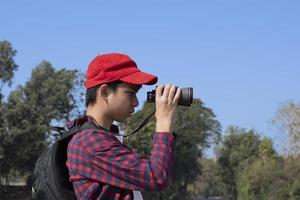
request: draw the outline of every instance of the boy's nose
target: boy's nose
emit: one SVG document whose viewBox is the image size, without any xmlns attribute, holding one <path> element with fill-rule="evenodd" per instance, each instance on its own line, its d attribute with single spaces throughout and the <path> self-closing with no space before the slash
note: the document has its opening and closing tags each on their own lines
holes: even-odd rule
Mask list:
<svg viewBox="0 0 300 200">
<path fill-rule="evenodd" d="M 136 96 L 135 96 L 133 104 L 136 108 L 139 104 L 139 102 Z"/>
</svg>

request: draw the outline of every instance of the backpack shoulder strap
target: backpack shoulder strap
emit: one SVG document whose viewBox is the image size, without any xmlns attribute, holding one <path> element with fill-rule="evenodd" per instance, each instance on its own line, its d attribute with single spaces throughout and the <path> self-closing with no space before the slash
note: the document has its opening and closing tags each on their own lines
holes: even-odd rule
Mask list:
<svg viewBox="0 0 300 200">
<path fill-rule="evenodd" d="M 70 127 L 72 128 L 66 130 L 65 128 L 61 127 L 51 127 L 52 129 L 60 133 L 61 135 L 61 136 L 57 141 L 59 142 L 68 138 L 69 138 L 75 134 L 85 129 L 93 128 L 95 129 L 106 130 L 104 128 L 93 123 L 91 123 L 86 119 L 91 116 L 84 116 L 86 117 L 79 118 L 71 123 L 74 125 Z M 113 124 L 112 123 L 110 131 L 118 135 L 119 133 L 119 131 L 118 126 L 117 126 Z"/>
<path fill-rule="evenodd" d="M 74 127 L 69 130 L 65 130 L 61 137 L 57 140 L 59 142 L 68 138 L 69 138 L 75 134 L 85 129 L 91 128 L 92 126 L 87 122 L 78 127 Z"/>
</svg>

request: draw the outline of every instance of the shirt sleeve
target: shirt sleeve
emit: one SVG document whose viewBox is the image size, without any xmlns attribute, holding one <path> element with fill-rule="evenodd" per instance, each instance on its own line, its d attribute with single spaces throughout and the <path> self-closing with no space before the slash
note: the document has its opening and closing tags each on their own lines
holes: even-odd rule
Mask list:
<svg viewBox="0 0 300 200">
<path fill-rule="evenodd" d="M 144 157 L 124 146 L 112 135 L 108 133 L 99 133 L 99 131 L 95 131 L 90 133 L 89 134 L 87 144 L 90 157 L 91 179 L 107 184 L 121 188 L 126 189 L 144 191 L 160 191 L 166 188 L 173 170 L 173 152 L 175 141 L 173 134 L 167 133 L 155 133 L 153 139 L 153 146 L 149 160 Z"/>
</svg>

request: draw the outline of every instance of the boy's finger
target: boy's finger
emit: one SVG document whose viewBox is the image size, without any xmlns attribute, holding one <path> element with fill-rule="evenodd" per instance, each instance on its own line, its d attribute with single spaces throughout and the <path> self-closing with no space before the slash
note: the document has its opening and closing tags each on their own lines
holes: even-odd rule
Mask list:
<svg viewBox="0 0 300 200">
<path fill-rule="evenodd" d="M 157 87 L 156 90 L 156 97 L 158 97 L 162 96 L 164 88 L 164 85 L 161 85 Z"/>
<path fill-rule="evenodd" d="M 171 103 L 173 101 L 175 93 L 176 93 L 176 86 L 175 85 L 171 85 L 171 87 L 169 93 L 168 98 L 170 101 Z"/>
<path fill-rule="evenodd" d="M 174 101 L 172 102 L 177 104 L 181 94 L 181 89 L 179 88 L 177 88 L 177 90 L 173 100 Z"/>
<path fill-rule="evenodd" d="M 163 92 L 162 96 L 166 99 L 168 98 L 170 90 L 171 84 L 167 84 L 164 89 Z"/>
</svg>

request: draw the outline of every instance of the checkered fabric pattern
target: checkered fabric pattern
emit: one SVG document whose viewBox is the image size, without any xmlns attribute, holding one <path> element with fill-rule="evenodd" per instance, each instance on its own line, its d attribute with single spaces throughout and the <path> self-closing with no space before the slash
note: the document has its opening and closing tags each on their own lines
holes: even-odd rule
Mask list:
<svg viewBox="0 0 300 200">
<path fill-rule="evenodd" d="M 153 146 L 150 158 L 148 159 L 131 150 L 123 144 L 109 131 L 101 129 L 96 129 L 94 125 L 90 128 L 86 129 L 74 135 L 69 144 L 67 154 L 68 158 L 66 163 L 69 170 L 70 180 L 73 184 L 76 195 L 78 199 L 94 199 L 100 200 L 104 199 L 123 200 L 133 200 L 133 190 L 142 191 L 160 191 L 167 187 L 172 172 L 173 160 L 173 152 L 175 141 L 173 134 L 167 133 L 154 133 Z M 93 123 L 90 118 L 86 123 Z"/>
</svg>

